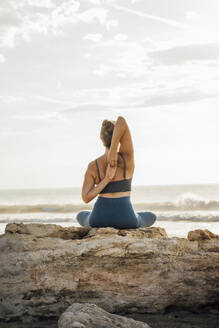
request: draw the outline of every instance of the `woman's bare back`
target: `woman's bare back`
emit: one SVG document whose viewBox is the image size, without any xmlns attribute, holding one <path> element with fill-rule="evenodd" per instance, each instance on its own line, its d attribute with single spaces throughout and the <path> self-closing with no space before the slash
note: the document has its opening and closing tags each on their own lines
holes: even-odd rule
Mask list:
<svg viewBox="0 0 219 328">
<path fill-rule="evenodd" d="M 118 152 L 117 167 L 116 172 L 114 177 L 111 181 L 119 181 L 124 179 L 123 173 L 124 171 L 124 163 L 122 158 L 120 154 Z M 105 154 L 97 158 L 101 181 L 105 176 L 107 167 L 107 154 Z M 129 161 L 128 156 L 123 154 L 125 158 L 126 166 L 126 179 L 128 179 L 132 178 L 134 171 L 134 166 L 133 161 L 131 162 Z M 105 193 L 98 196 L 101 196 L 99 197 L 118 198 L 116 197 L 130 196 L 131 191 L 126 191 L 124 192 Z M 95 166 L 96 171 L 95 180 L 95 184 L 97 184 L 100 182 L 99 179 L 96 164 L 94 164 Z"/>
</svg>

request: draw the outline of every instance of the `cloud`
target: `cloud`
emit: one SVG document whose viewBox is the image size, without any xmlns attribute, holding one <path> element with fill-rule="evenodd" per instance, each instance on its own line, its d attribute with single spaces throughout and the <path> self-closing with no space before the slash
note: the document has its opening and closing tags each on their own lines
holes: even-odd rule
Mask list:
<svg viewBox="0 0 219 328">
<path fill-rule="evenodd" d="M 88 34 L 82 38 L 85 40 L 89 40 L 95 42 L 100 42 L 103 36 L 102 34 L 98 33 L 94 34 Z"/>
<path fill-rule="evenodd" d="M 192 102 L 196 102 L 205 99 L 219 98 L 219 92 L 215 93 L 211 92 L 209 93 L 202 91 L 197 88 L 192 88 L 185 86 L 169 88 L 165 86 L 149 86 L 151 85 L 137 83 L 124 87 L 117 87 L 101 90 L 103 89 L 90 89 L 81 93 L 80 99 L 76 99 L 81 102 L 77 104 L 74 98 L 71 102 L 76 104 L 74 105 L 67 109 L 60 112 L 60 116 L 67 118 L 75 113 L 86 112 L 118 111 L 122 109 L 143 108 L 154 107 L 158 106 L 160 107 L 173 104 L 184 104 Z"/>
<path fill-rule="evenodd" d="M 94 23 L 103 25 L 108 30 L 118 25 L 118 21 L 114 19 L 109 18 L 108 10 L 102 7 L 93 7 L 79 12 L 80 2 L 76 0 L 64 0 L 55 5 L 52 0 L 19 0 L 21 1 L 12 0 L 2 7 L 0 4 L 0 9 L 2 9 L 2 14 L 0 17 L 0 48 L 13 48 L 19 40 L 30 41 L 33 34 L 36 33 L 46 35 L 50 34 L 55 35 L 63 35 L 63 27 L 69 24 L 74 24 L 83 23 L 87 24 Z"/>
<path fill-rule="evenodd" d="M 145 98 L 144 103 L 145 105 L 150 107 L 153 106 L 163 106 L 168 104 L 185 103 L 194 102 L 202 100 L 202 99 L 219 98 L 219 93 L 212 94 L 212 93 L 208 94 L 199 90 L 193 90 L 195 89 L 190 90 L 181 88 L 175 89 L 163 92 L 162 91 L 158 94 L 149 96 Z"/>
<path fill-rule="evenodd" d="M 124 78 L 128 77 L 135 78 L 139 78 L 145 76 L 147 69 L 147 65 L 151 65 L 147 60 L 144 48 L 136 46 L 137 47 L 129 47 L 120 51 L 116 55 L 111 57 L 110 55 L 106 58 L 105 56 L 105 63 L 97 63 L 97 67 L 93 71 L 94 74 L 100 77 L 104 77 L 107 76 L 112 78 L 115 77 Z"/>
<path fill-rule="evenodd" d="M 109 32 L 111 29 L 112 28 L 114 28 L 118 26 L 119 24 L 118 20 L 113 19 L 109 19 L 106 23 L 106 27 Z"/>
<path fill-rule="evenodd" d="M 0 55 L 0 63 L 4 63 L 6 61 L 5 57 L 1 54 Z"/>
<path fill-rule="evenodd" d="M 19 2 L 12 0 L 4 9 L 7 13 L 4 23 L 2 24 L 0 20 L 0 48 L 8 47 L 13 48 L 18 40 L 22 39 L 25 40 L 30 40 L 32 33 L 40 33 L 45 35 L 51 32 L 54 34 L 58 34 L 60 28 L 67 23 L 73 23 L 77 22 L 77 13 L 80 3 L 74 0 L 63 1 L 59 6 L 54 6 L 52 2 L 47 0 L 46 2 L 40 1 L 20 0 Z"/>
<path fill-rule="evenodd" d="M 101 4 L 101 0 L 89 0 L 89 2 L 96 5 L 100 5 Z"/>
<path fill-rule="evenodd" d="M 112 78 L 117 77 L 121 79 L 128 77 L 135 78 L 139 78 L 145 76 L 148 69 L 152 62 L 151 58 L 147 57 L 147 51 L 144 45 L 137 42 L 127 40 L 128 36 L 124 34 L 117 34 L 111 39 L 100 43 L 96 45 L 95 50 L 95 56 L 90 57 L 90 63 L 91 59 L 94 66 L 93 73 L 101 78 L 106 77 Z"/>
<path fill-rule="evenodd" d="M 39 95 L 37 96 L 33 96 L 32 95 L 31 100 L 38 100 L 46 103 L 57 104 L 68 106 L 73 105 L 71 104 L 75 103 L 70 100 L 65 100 L 64 98 L 64 100 L 51 97 L 48 97 Z"/>
<path fill-rule="evenodd" d="M 128 39 L 128 36 L 125 34 L 118 34 L 114 36 L 114 39 L 117 41 L 124 41 Z"/>
<path fill-rule="evenodd" d="M 108 31 L 109 29 L 110 31 L 111 27 L 115 27 L 118 25 L 118 21 L 114 19 L 109 19 L 108 16 L 108 10 L 102 7 L 95 7 L 97 8 L 92 8 L 87 10 L 83 12 L 78 15 L 78 20 L 87 23 L 91 23 L 96 21 L 100 22 L 98 23 L 105 26 Z"/>
<path fill-rule="evenodd" d="M 69 116 L 70 116 L 77 112 L 93 112 L 110 111 L 112 108 L 113 107 L 109 105 L 109 106 L 102 104 L 84 103 L 86 104 L 80 104 L 82 105 L 75 106 L 62 112 L 63 115 L 68 117 Z"/>
<path fill-rule="evenodd" d="M 111 71 L 111 68 L 107 65 L 103 64 L 99 64 L 97 68 L 93 70 L 93 73 L 98 76 L 101 77 L 105 76 L 105 75 Z"/>
<path fill-rule="evenodd" d="M 95 20 L 99 21 L 100 24 L 105 24 L 107 19 L 107 10 L 103 8 L 99 7 L 100 8 L 96 7 L 97 8 L 92 8 L 85 11 L 79 14 L 79 20 L 84 22 L 89 23 L 93 22 Z"/>
<path fill-rule="evenodd" d="M 5 95 L 7 96 L 1 96 L 0 94 L 0 101 L 5 104 L 16 103 L 23 102 L 26 100 L 22 97 L 18 96 L 11 96 Z"/>
<path fill-rule="evenodd" d="M 43 122 L 50 121 L 62 121 L 66 122 L 67 119 L 60 113 L 58 112 L 47 113 L 43 112 L 37 112 L 39 113 L 31 114 L 17 115 L 13 115 L 11 119 L 22 121 L 35 121 L 33 122 L 40 121 L 45 121 Z"/>
<path fill-rule="evenodd" d="M 197 13 L 193 11 L 188 11 L 186 14 L 186 19 L 189 21 L 195 21 L 200 19 L 200 15 Z"/>
<path fill-rule="evenodd" d="M 52 0 L 27 0 L 27 3 L 32 6 L 37 7 L 43 7 L 50 8 L 54 8 L 55 5 Z"/>
<path fill-rule="evenodd" d="M 137 11 L 126 7 L 120 6 L 113 4 L 111 4 L 109 5 L 115 9 L 122 11 L 127 12 L 131 14 L 146 18 L 152 20 L 157 21 L 164 24 L 168 25 L 172 27 L 180 29 L 184 29 L 188 27 L 184 24 L 178 22 L 171 19 L 168 19 L 153 15 L 148 14 L 143 12 Z"/>
<path fill-rule="evenodd" d="M 158 50 L 148 52 L 148 56 L 157 62 L 166 65 L 177 65 L 186 63 L 188 61 L 211 60 L 218 59 L 219 57 L 219 43 L 217 44 L 210 43 L 208 44 L 192 44 L 181 46 L 173 47 L 168 49 Z"/>
</svg>

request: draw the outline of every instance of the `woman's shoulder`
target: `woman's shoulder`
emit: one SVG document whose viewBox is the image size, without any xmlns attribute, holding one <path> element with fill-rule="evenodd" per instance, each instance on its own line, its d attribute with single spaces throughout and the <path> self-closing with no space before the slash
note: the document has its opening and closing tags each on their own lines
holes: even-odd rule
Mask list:
<svg viewBox="0 0 219 328">
<path fill-rule="evenodd" d="M 104 159 L 104 155 L 102 155 L 100 156 L 88 163 L 88 169 L 92 170 L 96 169 L 96 165 L 100 165 L 98 164 L 101 163 Z"/>
<path fill-rule="evenodd" d="M 90 170 L 94 170 L 95 165 L 96 167 L 95 161 L 97 160 L 94 160 L 90 162 L 89 161 L 87 169 Z"/>
</svg>

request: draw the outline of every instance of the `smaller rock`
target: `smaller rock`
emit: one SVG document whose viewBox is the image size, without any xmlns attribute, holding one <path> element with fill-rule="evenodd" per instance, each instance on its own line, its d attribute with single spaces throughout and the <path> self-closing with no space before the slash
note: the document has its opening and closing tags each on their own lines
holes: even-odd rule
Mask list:
<svg viewBox="0 0 219 328">
<path fill-rule="evenodd" d="M 204 230 L 200 229 L 196 229 L 198 230 L 190 231 L 188 233 L 188 237 L 187 237 L 189 241 L 198 241 L 214 239 L 219 239 L 219 235 L 217 235 L 213 233 L 207 229 Z"/>
<path fill-rule="evenodd" d="M 84 237 L 89 232 L 90 228 L 88 227 L 64 227 L 54 224 L 43 224 L 33 223 L 29 224 L 19 223 L 10 223 L 8 224 L 7 224 L 5 229 L 5 233 L 10 233 L 25 234 L 32 235 L 36 237 L 50 237 L 63 239 L 67 240 L 76 239 L 80 239 Z"/>
<path fill-rule="evenodd" d="M 58 328 L 116 328 L 120 327 L 121 328 L 151 328 L 145 323 L 117 315 L 109 313 L 94 304 L 88 303 L 75 303 L 66 309 L 68 310 L 63 313 L 59 319 L 58 324 Z"/>
</svg>

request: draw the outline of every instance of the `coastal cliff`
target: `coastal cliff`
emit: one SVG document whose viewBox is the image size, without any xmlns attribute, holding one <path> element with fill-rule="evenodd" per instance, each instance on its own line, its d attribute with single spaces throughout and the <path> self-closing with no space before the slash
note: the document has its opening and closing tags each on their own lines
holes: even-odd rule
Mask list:
<svg viewBox="0 0 219 328">
<path fill-rule="evenodd" d="M 92 229 L 71 227 L 67 228 L 51 224 L 20 224 L 12 223 L 7 225 L 4 235 L 0 235 L 0 320 L 11 320 L 29 318 L 58 318 L 72 303 L 92 303 L 111 313 L 163 313 L 170 309 L 181 309 L 199 312 L 219 313 L 218 305 L 219 295 L 219 237 L 206 230 L 197 230 L 189 233 L 187 238 L 168 238 L 164 229 L 155 227 L 145 228 L 134 230 L 118 230 L 111 228 Z"/>
</svg>

